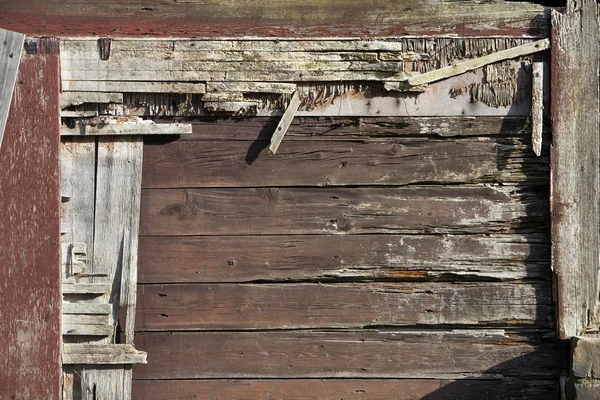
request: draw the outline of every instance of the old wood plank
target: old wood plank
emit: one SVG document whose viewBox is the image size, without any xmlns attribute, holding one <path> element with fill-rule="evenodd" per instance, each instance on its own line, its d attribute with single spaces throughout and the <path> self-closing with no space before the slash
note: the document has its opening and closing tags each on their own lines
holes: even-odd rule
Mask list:
<svg viewBox="0 0 600 400">
<path fill-rule="evenodd" d="M 61 111 L 60 114 L 61 118 L 91 118 L 99 116 L 97 111 Z"/>
<path fill-rule="evenodd" d="M 543 61 L 535 61 L 532 65 L 532 111 L 531 115 L 532 127 L 532 145 L 534 153 L 538 156 L 541 156 L 542 146 L 543 120 L 544 111 L 543 99 L 544 77 L 544 65 Z"/>
<path fill-rule="evenodd" d="M 158 82 L 174 82 L 219 81 L 224 81 L 226 76 L 225 71 L 196 71 L 158 70 L 135 70 L 123 72 L 122 70 L 108 70 L 102 69 L 98 70 L 84 71 L 71 70 L 63 68 L 61 74 L 63 80 L 68 81 L 116 81 L 133 82 L 137 81 Z M 96 87 L 101 88 L 110 88 L 110 91 L 118 91 L 111 85 L 107 83 L 101 83 Z M 142 91 L 139 88 L 136 92 Z M 198 88 L 199 91 L 204 88 Z"/>
<path fill-rule="evenodd" d="M 59 118 L 58 99 L 60 85 L 58 39 L 39 38 L 37 54 L 22 54 L 17 77 L 18 82 L 13 93 L 0 156 L 0 270 L 0 303 L 8 308 L 0 313 L 0 394 L 0 398 L 59 399 L 61 375 L 60 354 L 61 332 L 60 328 L 61 276 L 60 215 Z M 22 41 L 14 51 L 13 60 L 21 55 Z M 2 107 L 8 106 L 1 94 Z M 4 71 L 0 71 L 0 81 L 5 78 Z M 3 40 L 0 40 L 0 48 L 4 47 Z"/>
<path fill-rule="evenodd" d="M 598 288 L 600 265 L 600 203 L 600 152 L 598 83 L 599 51 L 597 43 L 600 38 L 597 17 L 597 4 L 592 1 L 568 2 L 566 13 L 552 12 L 552 59 L 551 115 L 553 122 L 553 144 L 551 154 L 552 200 L 552 265 L 557 277 L 557 315 L 560 338 L 567 338 L 583 334 L 589 326 L 598 326 Z"/>
<path fill-rule="evenodd" d="M 412 235 L 403 236 L 395 235 L 284 235 L 259 237 L 252 236 L 152 237 L 140 237 L 140 264 L 139 277 L 140 283 L 207 282 L 230 282 L 315 280 L 320 281 L 343 279 L 370 280 L 380 279 L 411 280 L 489 280 L 550 279 L 550 247 L 547 236 L 539 235 L 520 235 L 490 236 L 468 235 L 464 236 Z"/>
<path fill-rule="evenodd" d="M 355 138 L 378 138 L 414 136 L 419 137 L 428 137 L 499 136 L 517 136 L 530 137 L 532 128 L 526 117 L 365 117 L 347 116 L 349 117 L 296 117 L 287 131 L 287 140 L 304 139 L 309 136 L 313 140 L 324 138 L 328 140 Z M 179 139 L 184 140 L 268 140 L 280 120 L 275 117 L 256 117 L 242 121 L 238 118 L 212 118 L 190 119 L 186 121 L 192 124 L 193 134 Z"/>
<path fill-rule="evenodd" d="M 397 400 L 411 400 L 416 398 L 481 399 L 494 399 L 498 400 L 521 399 L 533 400 L 544 399 L 559 399 L 559 392 L 557 382 L 550 380 L 499 378 L 501 379 L 473 379 L 451 380 L 429 379 L 295 379 L 291 380 L 277 379 L 260 380 L 256 379 L 141 380 L 133 381 L 133 397 L 149 400 L 169 400 L 175 398 L 188 400 L 195 399 L 202 400 L 217 399 L 240 400 L 250 398 L 263 398 L 269 396 L 276 398 L 317 398 L 323 400 L 378 400 L 392 396 Z"/>
<path fill-rule="evenodd" d="M 269 157 L 265 149 L 270 143 L 266 141 L 176 141 L 145 146 L 144 187 L 151 188 L 201 187 L 307 186 L 370 185 L 401 185 L 421 183 L 469 183 L 486 182 L 521 183 L 548 185 L 549 161 L 547 157 L 541 159 L 534 156 L 528 140 L 514 140 L 491 138 L 472 139 L 448 140 L 398 139 L 387 141 L 335 141 L 291 140 L 277 153 L 278 157 Z M 240 135 L 246 136 L 242 127 Z"/>
<path fill-rule="evenodd" d="M 292 96 L 283 115 L 272 136 L 270 141 L 269 150 L 270 154 L 276 154 L 277 151 L 288 129 L 291 124 L 300 104 L 300 100 L 297 90 Z"/>
<path fill-rule="evenodd" d="M 19 68 L 20 60 L 25 38 L 24 34 L 9 31 L 4 29 L 0 29 L 0 148 L 1 146 L 4 133 L 8 117 Z"/>
<path fill-rule="evenodd" d="M 550 43 L 549 39 L 543 39 L 535 42 L 524 44 L 520 46 L 494 53 L 474 59 L 458 62 L 455 65 L 440 69 L 409 77 L 406 81 L 413 86 L 417 86 L 427 84 L 458 75 L 480 68 L 488 64 L 515 58 L 546 50 L 550 48 Z"/>
<path fill-rule="evenodd" d="M 61 221 L 64 227 L 64 232 L 61 236 L 62 245 L 69 248 L 73 243 L 84 243 L 86 248 L 86 257 L 85 270 L 86 274 L 94 274 L 93 255 L 93 236 L 95 189 L 96 173 L 96 146 L 94 138 L 71 138 L 61 142 L 60 162 L 61 166 L 61 191 L 66 201 L 62 201 L 62 212 Z M 69 265 L 72 260 L 69 260 L 70 252 L 62 252 L 63 277 L 65 280 L 71 277 Z M 92 278 L 81 278 L 81 282 L 91 282 Z"/>
<path fill-rule="evenodd" d="M 123 92 L 146 93 L 206 93 L 206 84 L 194 82 L 167 82 L 131 81 L 99 80 L 68 80 L 63 77 L 62 86 L 62 91 L 87 92 Z"/>
<path fill-rule="evenodd" d="M 170 124 L 138 123 L 109 123 L 111 124 L 91 125 L 79 125 L 73 128 L 70 128 L 64 125 L 61 126 L 61 136 L 102 136 L 125 135 L 186 135 L 192 133 L 192 126 L 189 124 L 174 123 Z"/>
<path fill-rule="evenodd" d="M 207 82 L 207 93 L 216 92 L 230 92 L 253 93 L 271 93 L 292 94 L 296 89 L 296 85 L 288 83 L 250 82 Z"/>
<path fill-rule="evenodd" d="M 553 304 L 551 296 L 551 282 L 545 281 L 534 284 L 488 283 L 419 283 L 301 284 L 188 284 L 144 285 L 140 287 L 137 331 L 176 331 L 252 329 L 357 328 L 375 326 L 432 326 L 457 325 L 482 327 L 489 326 L 522 326 L 553 327 Z"/>
<path fill-rule="evenodd" d="M 109 337 L 113 336 L 115 328 L 112 324 L 106 325 L 85 324 L 81 323 L 62 323 L 62 335 L 85 336 L 94 336 Z"/>
<path fill-rule="evenodd" d="M 168 236 L 179 235 L 308 234 L 415 233 L 477 233 L 524 232 L 534 228 L 538 233 L 549 216 L 547 193 L 522 191 L 510 186 L 485 187 L 481 186 L 459 187 L 437 187 L 432 186 L 388 189 L 374 188 L 301 188 L 207 189 L 143 189 L 140 234 L 147 236 L 163 235 Z"/>
<path fill-rule="evenodd" d="M 260 101 L 245 100 L 247 101 L 218 101 L 204 102 L 203 105 L 205 108 L 211 112 L 228 112 L 237 113 L 244 110 L 249 109 L 256 109 L 260 105 Z"/>
<path fill-rule="evenodd" d="M 73 314 L 63 313 L 62 322 L 66 325 L 74 324 L 87 325 L 108 325 L 111 323 L 110 319 L 109 314 L 102 315 L 98 314 Z"/>
<path fill-rule="evenodd" d="M 63 317 L 68 314 L 81 315 L 108 315 L 112 313 L 112 306 L 109 304 L 94 303 L 84 302 L 67 302 L 63 301 L 62 308 Z"/>
<path fill-rule="evenodd" d="M 38 1 L 26 0 L 22 3 L 8 5 L 0 20 L 2 26 L 32 35 L 81 36 L 192 37 L 218 38 L 223 37 L 281 37 L 308 38 L 328 36 L 338 37 L 375 38 L 406 35 L 435 36 L 463 35 L 474 36 L 506 36 L 547 37 L 548 23 L 542 6 L 529 3 L 508 4 L 502 3 L 482 3 L 470 1 L 447 4 L 440 1 L 417 3 L 407 0 L 392 3 L 380 0 L 370 3 L 368 8 L 361 1 L 327 2 L 312 0 L 303 5 L 311 13 L 299 12 L 296 4 L 280 3 L 272 7 L 265 7 L 263 3 L 232 4 L 215 1 L 205 2 L 180 2 L 173 4 L 155 0 L 143 4 L 146 10 L 140 11 L 139 7 L 124 8 L 118 0 L 109 0 L 82 8 L 75 7 L 66 9 L 57 6 L 55 2 L 48 0 Z M 26 12 L 33 9 L 38 13 Z"/>
<path fill-rule="evenodd" d="M 146 363 L 146 353 L 136 350 L 131 344 L 113 344 L 109 345 L 89 344 L 73 344 L 65 343 L 63 346 L 63 364 L 86 364 L 90 365 L 95 364 L 119 364 Z"/>
<path fill-rule="evenodd" d="M 91 92 L 63 92 L 60 96 L 60 105 L 61 109 L 66 109 L 64 108 L 90 103 L 99 103 L 103 104 L 108 103 L 112 103 L 123 104 L 123 93 Z"/>
<path fill-rule="evenodd" d="M 148 364 L 136 367 L 135 379 L 250 378 L 356 378 L 360 377 L 381 378 L 456 378 L 484 374 L 520 377 L 557 377 L 568 366 L 567 345 L 554 341 L 531 342 L 523 341 L 497 333 L 488 333 L 484 330 L 464 332 L 356 331 L 327 332 L 296 331 L 264 332 L 197 332 L 141 333 L 136 335 L 136 345 L 148 353 Z"/>
<path fill-rule="evenodd" d="M 101 295 L 105 294 L 110 293 L 111 289 L 110 284 L 102 283 L 62 283 L 62 294 L 80 294 Z"/>
</svg>

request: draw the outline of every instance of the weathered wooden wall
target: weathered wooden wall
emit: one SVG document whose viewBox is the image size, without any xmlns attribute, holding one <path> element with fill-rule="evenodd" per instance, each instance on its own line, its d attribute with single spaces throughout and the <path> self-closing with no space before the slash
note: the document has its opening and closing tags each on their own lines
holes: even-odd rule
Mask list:
<svg viewBox="0 0 600 400">
<path fill-rule="evenodd" d="M 352 118 L 297 118 L 274 157 L 267 154 L 268 139 L 278 119 L 265 118 L 195 119 L 193 133 L 178 140 L 146 141 L 144 154 L 136 347 L 148 352 L 148 365 L 134 367 L 134 399 L 255 398 L 403 398 L 559 398 L 559 378 L 567 366 L 567 347 L 554 338 L 555 322 L 549 263 L 548 148 L 539 159 L 532 151 L 526 117 L 500 118 Z"/>
<path fill-rule="evenodd" d="M 58 115 L 59 70 L 58 41 L 54 39 L 41 39 L 38 43 L 36 54 L 23 54 L 0 155 L 0 306 L 0 399 L 57 399 L 60 392 L 61 297 L 59 208 L 60 204 L 59 163 L 59 120 Z"/>
</svg>

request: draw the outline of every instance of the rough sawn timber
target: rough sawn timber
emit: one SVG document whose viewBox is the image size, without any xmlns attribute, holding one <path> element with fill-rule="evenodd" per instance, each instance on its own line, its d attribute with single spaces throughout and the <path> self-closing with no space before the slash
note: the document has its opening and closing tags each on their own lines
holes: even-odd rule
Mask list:
<svg viewBox="0 0 600 400">
<path fill-rule="evenodd" d="M 25 37 L 23 34 L 9 31 L 0 28 L 0 147 L 1 149 L 3 135 L 7 121 L 9 111 L 20 63 Z"/>
<path fill-rule="evenodd" d="M 0 318 L 0 398 L 56 399 L 60 394 L 61 301 L 60 244 L 59 112 L 58 101 L 60 84 L 58 39 L 43 38 L 38 41 L 37 54 L 24 54 L 21 61 L 0 155 L 0 303 L 3 307 Z"/>
<path fill-rule="evenodd" d="M 598 69 L 599 65 L 599 52 L 598 43 L 600 36 L 598 25 L 598 11 L 596 2 L 586 0 L 579 2 L 569 2 L 565 14 L 553 10 L 552 65 L 552 97 L 553 141 L 551 153 L 552 211 L 552 265 L 556 275 L 558 329 L 560 337 L 565 339 L 582 334 L 589 328 L 598 328 L 600 321 L 598 311 L 599 302 L 600 246 L 600 150 Z"/>
</svg>

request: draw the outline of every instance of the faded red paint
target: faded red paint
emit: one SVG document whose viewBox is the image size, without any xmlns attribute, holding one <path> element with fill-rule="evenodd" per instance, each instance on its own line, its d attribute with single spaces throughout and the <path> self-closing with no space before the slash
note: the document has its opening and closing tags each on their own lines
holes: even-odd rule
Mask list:
<svg viewBox="0 0 600 400">
<path fill-rule="evenodd" d="M 36 55 L 23 55 L 3 141 L 0 151 L 0 305 L 0 399 L 58 399 L 60 392 L 61 301 L 59 205 L 59 123 L 58 119 L 59 65 L 57 40 L 41 38 Z"/>
</svg>

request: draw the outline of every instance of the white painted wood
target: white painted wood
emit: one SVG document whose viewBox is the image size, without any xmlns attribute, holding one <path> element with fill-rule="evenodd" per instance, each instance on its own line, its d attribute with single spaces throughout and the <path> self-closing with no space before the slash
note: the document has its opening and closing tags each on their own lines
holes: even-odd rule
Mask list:
<svg viewBox="0 0 600 400">
<path fill-rule="evenodd" d="M 60 132 L 62 136 L 105 136 L 138 135 L 184 135 L 192 133 L 192 124 L 182 124 L 178 123 L 172 124 L 156 124 L 152 123 L 136 124 L 117 124 L 93 125 L 79 125 L 74 128 L 70 128 L 62 124 Z"/>
<path fill-rule="evenodd" d="M 13 93 L 16 82 L 23 47 L 25 38 L 25 35 L 0 28 L 0 148 L 1 146 L 7 120 Z"/>
<path fill-rule="evenodd" d="M 532 133 L 532 145 L 534 153 L 538 156 L 541 156 L 542 144 L 543 120 L 543 113 L 544 109 L 543 100 L 544 63 L 541 61 L 535 61 L 532 65 L 532 107 L 531 111 Z"/>
<path fill-rule="evenodd" d="M 61 111 L 60 114 L 61 118 L 92 118 L 98 116 L 98 112 L 96 111 Z"/>
<path fill-rule="evenodd" d="M 63 364 L 87 364 L 85 365 L 100 364 L 112 365 L 146 363 L 146 353 L 135 349 L 132 345 L 126 344 L 101 345 L 95 344 L 72 344 L 64 343 L 62 352 Z"/>
<path fill-rule="evenodd" d="M 59 99 L 61 110 L 68 107 L 91 103 L 98 103 L 102 104 L 107 103 L 123 104 L 123 93 L 88 92 L 64 92 L 60 94 Z"/>
<path fill-rule="evenodd" d="M 153 82 L 139 81 L 91 80 L 68 80 L 63 77 L 62 86 L 62 91 L 89 92 L 119 92 L 126 93 L 130 92 L 135 93 L 197 93 L 201 94 L 206 92 L 206 83 L 176 82 Z"/>
<path fill-rule="evenodd" d="M 473 59 L 459 62 L 454 65 L 414 76 L 407 78 L 407 82 L 412 86 L 417 86 L 427 84 L 465 73 L 482 67 L 486 65 L 501 61 L 512 59 L 546 50 L 550 48 L 550 43 L 549 39 L 544 39 L 533 42 Z M 402 76 L 400 80 L 406 80 Z"/>
<path fill-rule="evenodd" d="M 269 149 L 271 154 L 276 154 L 277 150 L 279 147 L 288 129 L 291 124 L 300 104 L 300 100 L 298 92 L 294 92 L 291 99 L 289 104 L 280 121 L 271 139 Z"/>
</svg>

